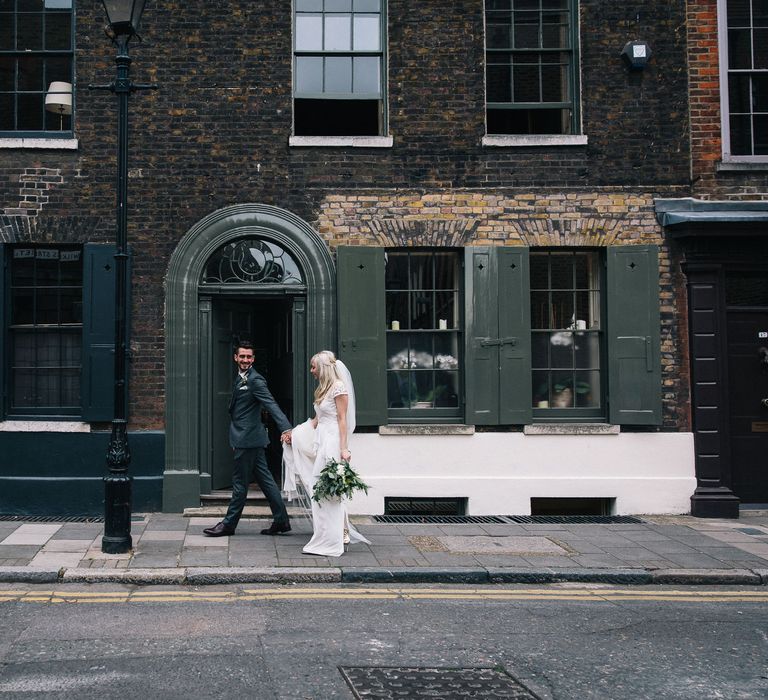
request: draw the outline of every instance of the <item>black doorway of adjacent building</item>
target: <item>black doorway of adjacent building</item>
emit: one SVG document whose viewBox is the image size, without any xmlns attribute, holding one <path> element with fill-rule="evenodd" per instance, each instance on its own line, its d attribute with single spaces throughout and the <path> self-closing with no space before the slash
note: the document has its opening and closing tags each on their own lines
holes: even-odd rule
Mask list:
<svg viewBox="0 0 768 700">
<path fill-rule="evenodd" d="M 739 308 L 732 303 L 745 297 L 734 297 L 734 285 L 743 289 L 744 283 L 750 281 L 742 275 L 740 280 L 735 281 L 729 280 L 727 286 L 727 323 L 729 420 L 733 491 L 743 503 L 768 503 L 768 276 L 764 276 L 757 289 L 762 289 L 764 297 L 756 298 L 751 295 L 745 298 L 753 303 L 760 302 L 763 308 L 751 306 Z"/>
<path fill-rule="evenodd" d="M 275 399 L 290 421 L 294 422 L 294 402 L 293 371 L 294 347 L 293 298 L 252 296 L 235 298 L 214 298 L 212 305 L 212 382 L 210 414 L 211 484 L 214 490 L 231 488 L 232 452 L 228 439 L 229 419 L 228 410 L 236 368 L 232 358 L 238 341 L 249 340 L 254 346 L 254 369 L 264 376 Z M 271 439 L 267 451 L 268 464 L 278 484 L 282 486 L 282 458 L 278 431 L 273 419 L 265 413 L 263 417 Z"/>
</svg>

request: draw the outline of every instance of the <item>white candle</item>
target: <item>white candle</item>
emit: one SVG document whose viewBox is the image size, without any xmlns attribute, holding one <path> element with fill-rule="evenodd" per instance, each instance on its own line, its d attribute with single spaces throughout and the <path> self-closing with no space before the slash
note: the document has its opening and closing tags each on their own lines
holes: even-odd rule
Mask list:
<svg viewBox="0 0 768 700">
<path fill-rule="evenodd" d="M 396 331 L 400 330 L 400 325 L 399 321 L 395 320 L 394 319 L 391 323 L 391 330 Z"/>
<path fill-rule="evenodd" d="M 444 330 L 448 329 L 447 328 L 447 320 L 445 319 L 440 319 L 439 322 L 439 329 Z"/>
</svg>

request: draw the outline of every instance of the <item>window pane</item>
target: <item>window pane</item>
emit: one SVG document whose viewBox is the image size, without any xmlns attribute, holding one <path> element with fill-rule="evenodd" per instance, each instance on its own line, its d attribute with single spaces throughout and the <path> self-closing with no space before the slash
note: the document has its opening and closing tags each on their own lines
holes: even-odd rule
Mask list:
<svg viewBox="0 0 768 700">
<path fill-rule="evenodd" d="M 409 334 L 409 367 L 412 369 L 432 369 L 434 365 L 434 361 L 432 349 L 432 340 L 433 336 L 430 334 Z"/>
<path fill-rule="evenodd" d="M 539 48 L 540 44 L 539 39 L 539 14 L 530 12 L 516 12 L 514 19 L 514 48 L 518 49 L 533 48 Z"/>
<path fill-rule="evenodd" d="M 325 0 L 325 8 L 324 8 L 326 12 L 347 12 L 351 11 L 352 7 L 352 0 Z"/>
<path fill-rule="evenodd" d="M 43 14 L 23 13 L 17 14 L 17 48 L 20 50 L 39 50 L 43 49 Z"/>
<path fill-rule="evenodd" d="M 39 57 L 23 57 L 18 59 L 19 76 L 18 77 L 18 89 L 22 91 L 43 91 L 48 86 L 44 85 L 43 72 L 43 59 Z"/>
<path fill-rule="evenodd" d="M 754 115 L 754 122 L 753 131 L 754 135 L 754 155 L 768 155 L 768 115 Z"/>
<path fill-rule="evenodd" d="M 756 74 L 752 76 L 752 90 L 753 108 L 755 112 L 768 112 L 768 74 Z M 731 103 L 731 111 L 738 112 L 747 110 L 738 109 L 734 108 L 733 103 Z"/>
<path fill-rule="evenodd" d="M 549 384 L 549 371 L 533 371 L 532 376 L 532 406 L 536 408 L 549 408 L 550 391 Z"/>
<path fill-rule="evenodd" d="M 297 15 L 296 20 L 296 49 L 300 51 L 322 50 L 322 15 Z"/>
<path fill-rule="evenodd" d="M 458 343 L 458 337 L 456 333 L 445 333 L 434 335 L 434 347 L 435 353 L 434 360 L 434 364 L 437 369 L 448 370 L 457 370 L 459 366 Z"/>
<path fill-rule="evenodd" d="M 434 375 L 434 408 L 459 407 L 458 377 L 458 372 L 454 371 L 437 371 Z"/>
<path fill-rule="evenodd" d="M 380 40 L 379 19 L 379 15 L 355 15 L 354 20 L 354 50 L 378 51 L 380 48 Z"/>
<path fill-rule="evenodd" d="M 541 99 L 539 79 L 539 65 L 518 65 L 513 68 L 513 76 L 514 102 L 539 102 Z"/>
<path fill-rule="evenodd" d="M 489 20 L 487 24 L 486 33 L 487 48 L 491 49 L 504 49 L 512 47 L 511 36 L 511 25 L 510 21 L 507 17 L 503 22 L 498 22 Z"/>
<path fill-rule="evenodd" d="M 416 291 L 411 294 L 411 316 L 410 327 L 413 329 L 432 329 L 436 327 L 434 320 L 434 303 L 433 292 Z"/>
<path fill-rule="evenodd" d="M 347 51 L 351 49 L 351 15 L 326 15 L 324 19 L 325 25 L 324 50 L 328 51 Z"/>
<path fill-rule="evenodd" d="M 322 12 L 323 6 L 323 0 L 296 0 L 296 12 Z"/>
<path fill-rule="evenodd" d="M 545 48 L 569 48 L 568 13 L 546 13 L 543 15 L 542 36 L 542 46 Z"/>
<path fill-rule="evenodd" d="M 572 368 L 574 365 L 573 353 L 574 339 L 574 333 L 567 331 L 558 331 L 550 335 L 550 364 L 552 368 Z"/>
<path fill-rule="evenodd" d="M 727 0 L 727 21 L 728 27 L 748 27 L 750 23 L 750 4 L 751 0 Z"/>
<path fill-rule="evenodd" d="M 82 323 L 82 290 L 79 288 L 62 288 L 60 294 L 60 300 L 61 304 L 60 315 L 60 323 L 65 324 Z"/>
<path fill-rule="evenodd" d="M 355 57 L 353 60 L 354 73 L 353 78 L 354 93 L 379 95 L 381 92 L 380 82 L 379 61 L 379 57 Z"/>
<path fill-rule="evenodd" d="M 11 14 L 0 14 L 0 50 L 11 50 L 15 49 L 15 28 Z"/>
<path fill-rule="evenodd" d="M 575 335 L 574 352 L 574 359 L 575 367 L 579 369 L 588 369 L 599 368 L 599 338 L 598 334 L 594 332 L 588 333 L 581 333 L 577 332 Z"/>
<path fill-rule="evenodd" d="M 768 27 L 768 0 L 753 0 L 752 22 L 754 27 Z"/>
<path fill-rule="evenodd" d="M 13 95 L 6 95 L 0 94 L 0 130 L 10 130 L 15 128 L 14 121 L 14 107 L 15 103 Z"/>
<path fill-rule="evenodd" d="M 409 372 L 405 371 L 395 371 L 387 373 L 387 386 L 388 408 L 409 408 L 411 404 Z"/>
<path fill-rule="evenodd" d="M 385 285 L 387 289 L 408 289 L 408 255 L 394 252 L 388 252 L 387 257 L 385 276 Z"/>
<path fill-rule="evenodd" d="M 752 66 L 751 55 L 752 49 L 751 36 L 751 32 L 748 30 L 729 30 L 728 34 L 729 50 L 729 68 L 734 69 L 750 69 Z"/>
<path fill-rule="evenodd" d="M 545 333 L 536 332 L 532 334 L 532 366 L 534 369 L 539 368 L 549 368 L 549 335 Z"/>
<path fill-rule="evenodd" d="M 489 65 L 487 68 L 487 100 L 490 102 L 511 102 L 511 67 L 507 65 Z"/>
<path fill-rule="evenodd" d="M 391 370 L 404 370 L 409 368 L 408 349 L 408 334 L 404 333 L 387 333 L 387 368 Z"/>
<path fill-rule="evenodd" d="M 410 256 L 410 285 L 412 289 L 434 289 L 433 266 L 434 257 L 430 254 L 415 253 Z"/>
<path fill-rule="evenodd" d="M 531 292 L 531 300 L 532 308 L 531 312 L 532 328 L 537 329 L 546 329 L 551 327 L 550 296 L 548 292 L 544 291 L 542 292 Z"/>
<path fill-rule="evenodd" d="M 542 102 L 564 102 L 568 100 L 567 91 L 568 87 L 566 71 L 564 66 L 556 65 L 544 65 L 542 68 Z"/>
<path fill-rule="evenodd" d="M 768 29 L 755 29 L 753 33 L 754 39 L 754 69 L 768 69 Z"/>
<path fill-rule="evenodd" d="M 575 402 L 577 407 L 588 408 L 597 408 L 600 404 L 599 400 L 600 394 L 600 373 L 597 371 L 584 372 L 578 370 L 575 374 Z"/>
<path fill-rule="evenodd" d="M 436 319 L 435 324 L 438 329 L 453 329 L 458 327 L 458 310 L 456 302 L 456 294 L 453 292 L 435 292 L 436 312 Z"/>
<path fill-rule="evenodd" d="M 71 13 L 50 12 L 46 14 L 45 29 L 45 48 L 48 50 L 68 50 L 71 46 Z"/>
<path fill-rule="evenodd" d="M 408 328 L 409 319 L 408 306 L 409 296 L 407 292 L 388 292 L 386 295 L 386 319 L 387 327 L 396 331 L 399 324 L 399 329 L 404 330 Z M 392 322 L 397 322 L 395 328 L 392 328 Z"/>
<path fill-rule="evenodd" d="M 573 372 L 552 372 L 552 389 L 550 403 L 550 408 L 571 408 L 575 406 L 575 401 L 573 389 Z"/>
<path fill-rule="evenodd" d="M 347 94 L 352 92 L 352 57 L 347 57 L 329 56 L 325 58 L 325 93 L 338 93 Z"/>
<path fill-rule="evenodd" d="M 11 323 L 15 325 L 31 325 L 34 321 L 34 290 L 30 289 L 15 289 L 12 294 Z"/>
<path fill-rule="evenodd" d="M 40 130 L 43 126 L 43 117 L 44 113 L 43 104 L 43 94 L 38 95 L 19 95 L 17 99 L 18 109 L 18 129 L 23 130 Z"/>
<path fill-rule="evenodd" d="M 322 57 L 305 57 L 301 56 L 296 58 L 296 93 L 318 93 L 322 92 L 323 86 L 323 61 Z"/>
<path fill-rule="evenodd" d="M 574 289 L 574 257 L 569 254 L 552 254 L 549 259 L 551 270 L 551 289 Z"/>
<path fill-rule="evenodd" d="M 377 12 L 381 10 L 380 4 L 380 0 L 354 0 L 354 6 L 353 8 L 355 12 Z"/>
<path fill-rule="evenodd" d="M 751 119 L 749 115 L 740 116 L 730 115 L 730 131 L 731 153 L 735 155 L 752 155 L 752 148 Z"/>
</svg>

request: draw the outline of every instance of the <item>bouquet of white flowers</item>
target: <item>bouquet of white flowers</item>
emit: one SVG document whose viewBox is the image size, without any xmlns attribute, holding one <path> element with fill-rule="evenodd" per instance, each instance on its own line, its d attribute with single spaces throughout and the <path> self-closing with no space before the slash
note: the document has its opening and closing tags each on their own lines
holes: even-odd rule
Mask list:
<svg viewBox="0 0 768 700">
<path fill-rule="evenodd" d="M 317 502 L 334 498 L 349 497 L 355 490 L 361 490 L 368 494 L 368 485 L 361 480 L 359 476 L 346 460 L 338 461 L 332 458 L 328 460 L 315 485 L 312 498 Z"/>
</svg>

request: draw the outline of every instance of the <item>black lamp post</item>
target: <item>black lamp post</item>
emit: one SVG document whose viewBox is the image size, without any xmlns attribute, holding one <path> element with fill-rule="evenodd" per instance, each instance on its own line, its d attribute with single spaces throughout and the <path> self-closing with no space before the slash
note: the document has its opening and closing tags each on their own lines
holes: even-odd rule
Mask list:
<svg viewBox="0 0 768 700">
<path fill-rule="evenodd" d="M 112 39 L 117 47 L 116 65 L 118 74 L 112 84 L 89 86 L 95 89 L 106 89 L 118 95 L 118 136 L 116 214 L 116 243 L 115 266 L 116 273 L 115 316 L 114 413 L 110 440 L 107 452 L 108 473 L 105 479 L 105 526 L 101 550 L 106 553 L 125 553 L 132 548 L 130 529 L 132 478 L 128 473 L 130 457 L 127 435 L 127 360 L 128 356 L 127 337 L 127 204 L 128 98 L 130 93 L 138 89 L 152 89 L 157 86 L 135 84 L 130 81 L 129 72 L 131 61 L 127 45 L 137 33 L 145 0 L 102 0 L 107 16 Z"/>
</svg>

